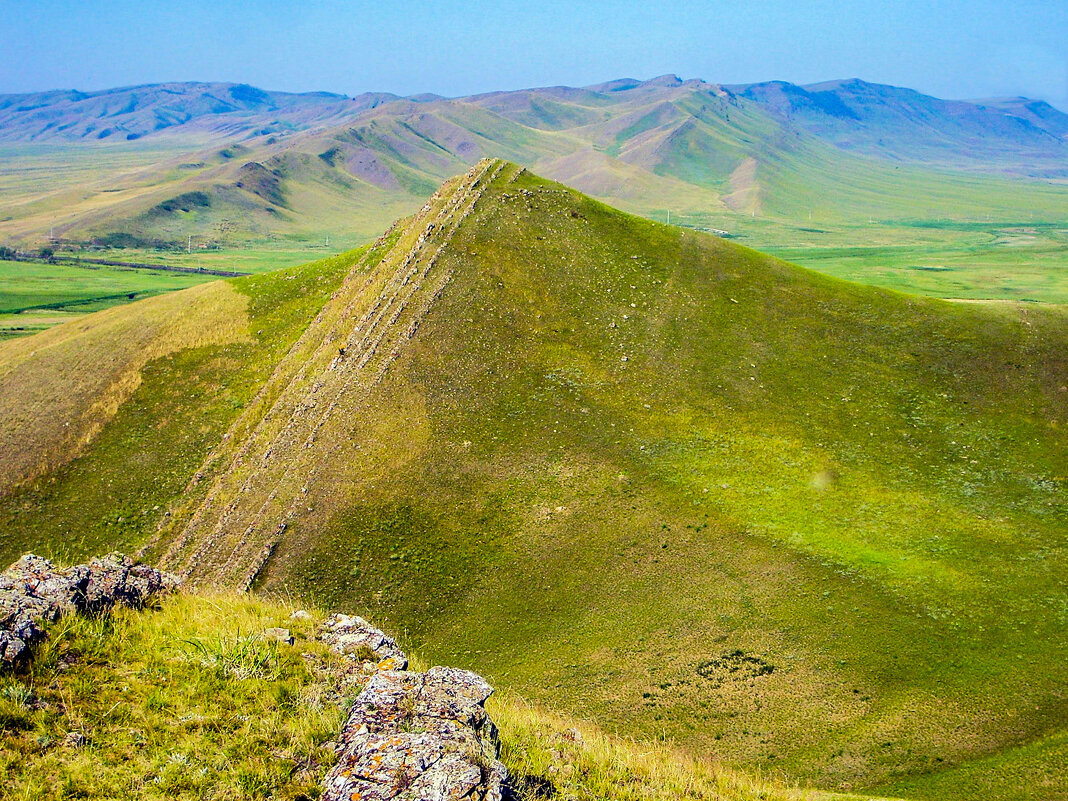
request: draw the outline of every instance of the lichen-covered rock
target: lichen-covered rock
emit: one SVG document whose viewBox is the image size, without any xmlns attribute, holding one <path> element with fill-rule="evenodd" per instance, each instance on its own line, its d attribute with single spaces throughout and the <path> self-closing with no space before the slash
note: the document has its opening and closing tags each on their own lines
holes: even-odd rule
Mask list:
<svg viewBox="0 0 1068 801">
<path fill-rule="evenodd" d="M 390 667 L 399 670 L 404 670 L 408 663 L 407 658 L 394 639 L 359 616 L 340 614 L 335 614 L 326 620 L 321 629 L 320 638 L 335 651 L 359 659 L 361 654 L 368 653 L 373 654 L 377 661 L 392 660 Z"/>
<path fill-rule="evenodd" d="M 500 801 L 507 776 L 506 768 L 496 759 L 499 749 L 497 733 L 483 706 L 493 689 L 477 674 L 452 668 L 436 667 L 424 673 L 390 670 L 376 672 L 356 699 L 337 743 L 338 761 L 324 782 L 323 801 L 459 801 Z"/>
<path fill-rule="evenodd" d="M 113 553 L 107 556 L 93 559 L 87 564 L 87 575 L 79 606 L 80 611 L 95 611 L 119 604 L 136 608 L 143 606 L 147 599 L 158 593 L 175 589 L 180 581 L 177 577 L 148 566 L 134 563 L 130 558 L 118 553 Z M 70 570 L 81 571 L 80 566 Z"/>
<path fill-rule="evenodd" d="M 0 577 L 0 664 L 8 664 L 26 657 L 30 644 L 43 636 L 45 624 L 68 612 L 97 612 L 116 604 L 139 607 L 152 595 L 175 588 L 178 583 L 177 577 L 143 565 L 136 565 L 126 556 L 115 554 L 92 560 L 87 564 L 59 570 L 48 560 L 28 553 L 10 566 Z"/>
</svg>

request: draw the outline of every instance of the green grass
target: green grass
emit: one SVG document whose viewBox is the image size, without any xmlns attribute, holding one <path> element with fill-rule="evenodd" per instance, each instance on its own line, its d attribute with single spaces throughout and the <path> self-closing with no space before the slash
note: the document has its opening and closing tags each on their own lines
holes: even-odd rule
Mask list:
<svg viewBox="0 0 1068 801">
<path fill-rule="evenodd" d="M 337 693 L 336 660 L 323 645 L 309 638 L 321 616 L 308 622 L 289 619 L 290 607 L 237 596 L 182 596 L 163 600 L 156 611 L 119 610 L 98 618 L 66 617 L 53 626 L 26 673 L 0 675 L 0 799 L 293 799 L 314 797 L 335 755 L 321 745 L 337 735 L 351 699 Z M 293 648 L 263 637 L 264 629 L 275 626 L 289 628 L 299 640 Z M 76 748 L 66 742 L 71 734 L 85 738 Z"/>
<path fill-rule="evenodd" d="M 1045 225 L 1003 223 L 982 225 L 975 228 L 947 226 L 955 235 L 940 242 L 908 241 L 916 236 L 912 230 L 902 229 L 901 244 L 848 247 L 768 247 L 767 251 L 782 258 L 837 277 L 901 291 L 932 296 L 965 299 L 1026 300 L 1062 304 L 1068 302 L 1068 223 Z M 863 242 L 863 232 L 856 229 L 852 239 Z"/>
<path fill-rule="evenodd" d="M 0 314 L 0 340 L 15 338 L 41 332 L 61 323 L 78 319 L 83 316 L 81 313 L 64 310 L 44 310 L 40 311 L 28 310 L 27 311 L 13 314 Z"/>
<path fill-rule="evenodd" d="M 1064 797 L 1063 785 L 1055 776 L 1056 767 L 1068 761 L 1068 733 L 1063 729 L 1051 736 L 942 772 L 937 772 L 905 780 L 881 789 L 889 795 L 911 798 L 981 798 L 990 792 L 992 787 L 1012 788 L 1011 797 L 1023 801 L 1047 801 Z"/>
<path fill-rule="evenodd" d="M 689 799 L 693 801 L 727 801 L 734 799 L 846 801 L 847 796 L 794 789 L 779 781 L 731 770 L 712 760 L 697 760 L 661 742 L 644 742 L 609 736 L 593 724 L 553 713 L 533 705 L 516 696 L 505 693 L 493 696 L 486 706 L 499 730 L 502 742 L 501 759 L 508 768 L 517 801 L 537 801 L 548 798 L 618 801 Z"/>
<path fill-rule="evenodd" d="M 0 260 L 0 313 L 12 314 L 35 309 L 59 309 L 89 312 L 138 298 L 195 285 L 205 281 L 205 277 L 179 273 L 100 266 L 84 267 L 61 264 L 51 264 Z"/>
<path fill-rule="evenodd" d="M 218 276 L 96 265 L 51 264 L 0 260 L 0 339 L 30 334 L 82 315 L 154 295 L 216 280 Z M 335 240 L 331 249 L 324 242 L 258 243 L 246 247 L 186 252 L 171 252 L 152 249 L 129 249 L 78 251 L 71 253 L 77 258 L 90 258 L 188 268 L 232 271 L 256 274 L 305 264 L 311 259 L 322 259 L 325 251 L 353 248 L 359 243 Z"/>
<path fill-rule="evenodd" d="M 0 516 L 11 532 L 0 545 L 0 561 L 11 561 L 28 548 L 36 548 L 71 562 L 116 547 L 133 548 L 143 543 L 163 518 L 168 501 L 181 494 L 201 459 L 258 390 L 272 369 L 333 291 L 358 255 L 351 253 L 293 269 L 229 281 L 237 291 L 249 297 L 248 326 L 251 341 L 185 350 L 150 362 L 140 371 L 140 385 L 81 459 L 41 480 L 0 498 Z M 131 471 L 131 453 L 138 467 Z"/>
<path fill-rule="evenodd" d="M 208 250 L 198 250 L 194 248 L 191 254 L 182 249 L 175 251 L 162 251 L 147 249 L 121 249 L 87 252 L 86 257 L 181 267 L 227 270 L 254 274 L 296 266 L 331 256 L 341 251 L 347 251 L 365 243 L 358 240 L 334 236 L 327 245 L 326 240 L 296 239 L 292 241 L 270 242 L 253 242 L 243 247 L 224 247 Z"/>
<path fill-rule="evenodd" d="M 955 304 L 845 283 L 711 237 L 629 216 L 529 174 L 508 185 L 511 169 L 485 195 L 434 266 L 453 276 L 409 343 L 398 336 L 375 358 L 397 355 L 379 381 L 354 382 L 307 447 L 292 450 L 278 504 L 301 498 L 260 586 L 310 596 L 325 605 L 367 610 L 436 662 L 474 668 L 502 687 L 627 735 L 844 792 L 923 781 L 934 797 L 1012 799 L 1040 780 L 1053 798 L 1068 791 L 1066 771 L 1033 758 L 1068 728 L 1060 678 L 1065 657 L 1065 530 L 1068 317 L 1057 308 L 1033 304 Z M 144 542 L 172 504 L 172 533 L 196 509 L 220 463 L 182 496 L 189 477 L 340 279 L 345 264 L 337 262 L 304 296 L 281 273 L 243 280 L 258 343 L 216 352 L 186 352 L 147 367 L 141 387 L 75 464 L 3 502 L 0 519 L 14 555 L 29 547 L 83 553 Z M 357 278 L 329 308 L 354 302 L 348 326 L 375 303 L 388 276 L 384 267 Z M 267 420 L 265 444 L 288 424 L 283 414 Z M 345 374 L 315 369 L 300 381 L 332 381 Z M 234 493 L 236 515 L 262 497 Z M 263 419 L 264 405 L 252 408 L 242 434 Z M 309 364 L 306 347 L 285 370 Z M 399 233 L 407 248 L 423 229 Z M 418 303 L 396 322 L 404 332 Z"/>
<path fill-rule="evenodd" d="M 253 596 L 228 594 L 180 595 L 162 599 L 153 610 L 120 609 L 99 618 L 67 617 L 54 624 L 27 670 L 0 674 L 0 799 L 46 801 L 62 799 L 314 799 L 335 754 L 324 746 L 336 738 L 359 684 L 340 685 L 341 661 L 313 637 L 325 613 L 298 603 L 311 617 L 297 621 L 290 616 L 296 601 L 274 602 Z M 661 744 L 611 738 L 592 725 L 547 712 L 510 693 L 492 699 L 489 710 L 500 731 L 503 760 L 514 778 L 520 801 L 555 798 L 619 801 L 686 799 L 694 801 L 831 801 L 830 797 L 686 757 Z M 264 636 L 265 629 L 278 626 L 289 629 L 296 639 L 292 647 Z M 83 739 L 77 746 L 68 743 L 72 735 Z M 427 669 L 416 657 L 413 669 Z"/>
</svg>

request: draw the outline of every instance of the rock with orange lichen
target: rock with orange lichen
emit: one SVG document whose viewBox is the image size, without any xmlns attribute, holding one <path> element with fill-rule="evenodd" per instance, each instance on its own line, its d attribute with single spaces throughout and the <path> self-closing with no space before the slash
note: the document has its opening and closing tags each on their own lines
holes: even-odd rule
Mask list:
<svg viewBox="0 0 1068 801">
<path fill-rule="evenodd" d="M 401 670 L 406 669 L 408 662 L 406 656 L 394 639 L 362 618 L 355 615 L 336 614 L 328 618 L 321 627 L 320 638 L 336 652 L 358 659 L 363 655 L 373 655 L 375 663 L 392 659 L 391 666 Z"/>
<path fill-rule="evenodd" d="M 499 748 L 496 728 L 483 707 L 493 689 L 477 674 L 452 668 L 436 667 L 424 673 L 385 669 L 372 677 L 354 703 L 338 742 L 338 761 L 324 782 L 323 801 L 501 801 L 507 770 L 497 759 Z"/>
</svg>

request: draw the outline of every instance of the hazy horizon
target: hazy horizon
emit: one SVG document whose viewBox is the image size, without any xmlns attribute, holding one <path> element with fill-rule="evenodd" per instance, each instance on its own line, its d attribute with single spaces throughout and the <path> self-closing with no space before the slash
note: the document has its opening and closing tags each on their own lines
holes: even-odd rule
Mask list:
<svg viewBox="0 0 1068 801">
<path fill-rule="evenodd" d="M 144 86 L 154 86 L 176 84 L 216 84 L 250 86 L 261 90 L 291 94 L 324 94 L 342 97 L 354 97 L 363 93 L 348 93 L 327 89 L 289 90 L 221 78 L 214 80 L 174 80 L 117 85 L 90 89 L 77 86 L 67 86 L 24 92 L 0 92 L 0 95 L 13 95 L 71 91 L 88 94 L 133 89 Z M 447 100 L 503 92 L 520 91 L 528 89 L 545 89 L 554 87 L 579 88 L 609 83 L 619 80 L 634 80 L 645 82 L 672 75 L 683 81 L 700 80 L 706 83 L 730 87 L 783 81 L 793 83 L 779 78 L 774 78 L 742 83 L 731 83 L 719 81 L 702 76 L 680 76 L 673 72 L 660 75 L 645 76 L 621 75 L 587 84 L 554 84 L 519 86 L 485 90 L 467 95 L 441 95 L 431 92 L 416 92 L 406 95 L 396 95 L 400 98 L 435 95 Z M 940 97 L 939 99 L 961 101 L 978 101 L 1016 97 L 1024 97 L 1031 100 L 1044 100 L 1060 110 L 1068 113 L 1068 102 L 1058 103 L 1034 95 L 989 95 L 982 97 Z M 915 91 L 916 87 L 891 84 L 868 80 L 862 76 L 839 76 L 794 85 L 806 87 L 841 81 L 859 80 L 869 84 L 894 86 Z M 388 94 L 385 90 L 365 89 L 367 93 L 383 92 Z"/>
<path fill-rule="evenodd" d="M 0 27 L 9 56 L 0 63 L 0 94 L 69 89 L 92 91 L 146 84 L 190 81 L 247 83 L 266 89 L 295 92 L 321 91 L 351 95 L 374 90 L 404 95 L 431 93 L 450 97 L 551 85 L 583 86 L 623 77 L 646 79 L 669 73 L 728 85 L 780 80 L 803 84 L 857 77 L 869 82 L 903 86 L 949 100 L 1023 95 L 1068 109 L 1068 6 L 1039 2 L 1005 3 L 991 0 L 926 3 L 888 2 L 873 10 L 862 3 L 825 0 L 798 4 L 772 0 L 737 7 L 731 3 L 684 0 L 669 10 L 604 2 L 564 3 L 554 0 L 533 7 L 516 2 L 451 4 L 418 2 L 388 9 L 373 4 L 312 0 L 296 9 L 275 0 L 248 3 L 196 0 L 177 6 L 159 2 L 74 3 L 46 0 L 29 7 L 15 0 L 0 0 Z"/>
</svg>

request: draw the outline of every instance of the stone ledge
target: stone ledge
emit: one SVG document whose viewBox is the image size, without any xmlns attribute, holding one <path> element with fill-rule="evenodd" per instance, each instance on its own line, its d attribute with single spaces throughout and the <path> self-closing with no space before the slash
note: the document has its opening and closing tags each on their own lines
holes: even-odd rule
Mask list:
<svg viewBox="0 0 1068 801">
<path fill-rule="evenodd" d="M 135 564 L 130 558 L 117 552 L 70 568 L 58 569 L 48 560 L 32 554 L 24 555 L 0 575 L 0 667 L 27 659 L 32 644 L 45 635 L 44 624 L 55 621 L 61 615 L 69 612 L 96 613 L 118 604 L 137 608 L 142 606 L 152 595 L 175 589 L 179 582 L 177 577 L 144 565 Z"/>
</svg>

